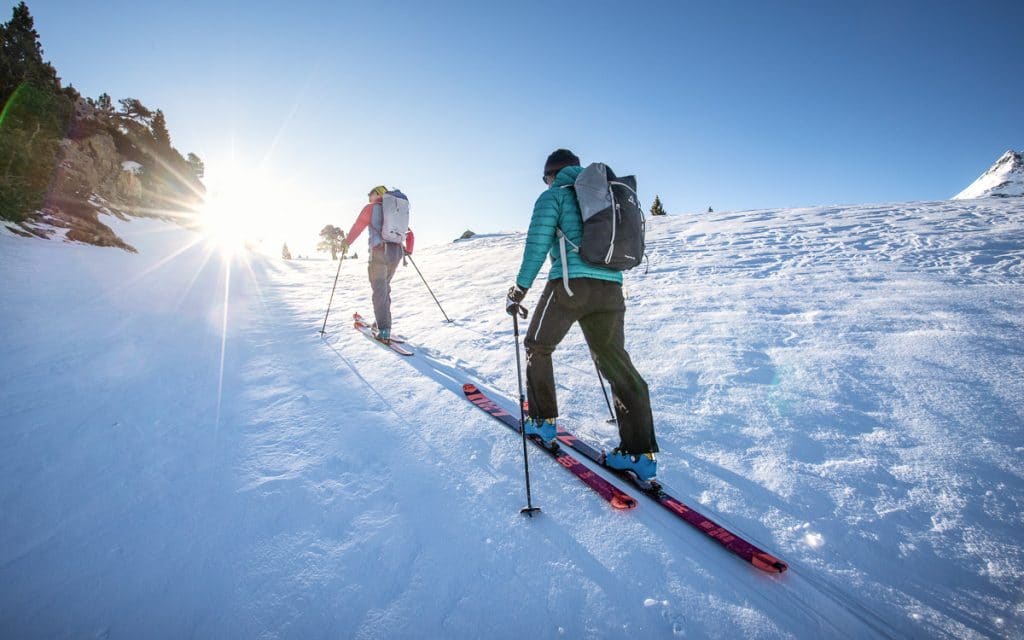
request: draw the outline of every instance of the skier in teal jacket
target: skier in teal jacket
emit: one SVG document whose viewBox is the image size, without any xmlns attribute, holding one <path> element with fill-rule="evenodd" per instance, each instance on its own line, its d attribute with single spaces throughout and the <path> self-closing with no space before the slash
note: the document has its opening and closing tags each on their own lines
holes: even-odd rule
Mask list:
<svg viewBox="0 0 1024 640">
<path fill-rule="evenodd" d="M 544 168 L 544 181 L 548 188 L 537 198 L 528 231 L 526 245 L 517 278 L 507 295 L 506 312 L 526 316 L 521 303 L 549 255 L 552 262 L 547 284 L 539 300 L 524 341 L 527 354 L 526 372 L 529 413 L 525 426 L 527 435 L 538 435 L 549 445 L 555 440 L 558 411 L 551 355 L 574 323 L 579 323 L 596 364 L 611 386 L 620 436 L 620 445 L 607 455 L 606 462 L 610 467 L 631 471 L 644 483 L 656 476 L 656 442 L 647 384 L 636 370 L 624 346 L 624 325 L 625 309 L 621 272 L 585 263 L 576 251 L 563 251 L 561 247 L 581 244 L 583 234 L 583 221 L 572 185 L 582 170 L 579 158 L 569 150 L 559 148 L 549 156 Z M 557 239 L 559 229 L 569 242 L 563 244 Z"/>
</svg>

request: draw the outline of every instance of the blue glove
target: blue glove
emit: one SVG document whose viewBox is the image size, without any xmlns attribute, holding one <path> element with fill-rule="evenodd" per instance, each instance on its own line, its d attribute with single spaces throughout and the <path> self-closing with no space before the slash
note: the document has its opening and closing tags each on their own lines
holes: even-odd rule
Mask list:
<svg viewBox="0 0 1024 640">
<path fill-rule="evenodd" d="M 508 291 L 506 303 L 506 312 L 511 316 L 519 315 L 522 319 L 526 319 L 528 314 L 527 309 L 520 304 L 526 295 L 527 289 L 522 289 L 517 285 L 513 285 Z"/>
</svg>

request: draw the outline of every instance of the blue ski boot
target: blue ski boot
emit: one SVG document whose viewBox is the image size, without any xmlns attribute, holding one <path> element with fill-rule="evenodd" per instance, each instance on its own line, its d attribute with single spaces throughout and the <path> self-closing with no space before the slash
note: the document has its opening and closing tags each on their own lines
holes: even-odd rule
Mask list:
<svg viewBox="0 0 1024 640">
<path fill-rule="evenodd" d="M 543 441 L 546 446 L 551 447 L 556 438 L 557 432 L 555 419 L 536 419 L 527 417 L 524 424 L 525 432 L 526 436 L 537 436 Z"/>
<path fill-rule="evenodd" d="M 605 465 L 610 468 L 628 472 L 635 476 L 639 482 L 649 486 L 656 476 L 657 462 L 653 453 L 631 454 L 617 448 L 605 455 Z"/>
<path fill-rule="evenodd" d="M 377 340 L 386 344 L 390 344 L 390 329 L 377 329 L 375 336 Z"/>
</svg>

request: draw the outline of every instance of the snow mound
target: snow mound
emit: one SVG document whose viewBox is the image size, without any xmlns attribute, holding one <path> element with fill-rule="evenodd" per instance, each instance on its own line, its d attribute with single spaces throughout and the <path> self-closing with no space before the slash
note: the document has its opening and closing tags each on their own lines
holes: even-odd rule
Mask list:
<svg viewBox="0 0 1024 640">
<path fill-rule="evenodd" d="M 956 200 L 971 199 L 986 197 L 1011 197 L 1024 195 L 1024 154 L 1009 149 L 999 159 L 996 163 L 969 186 L 952 198 Z"/>
</svg>

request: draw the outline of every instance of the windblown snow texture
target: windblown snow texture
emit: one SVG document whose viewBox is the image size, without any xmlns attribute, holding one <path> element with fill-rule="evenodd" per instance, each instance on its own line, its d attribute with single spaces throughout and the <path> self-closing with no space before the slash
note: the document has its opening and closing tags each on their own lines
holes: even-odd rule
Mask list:
<svg viewBox="0 0 1024 640">
<path fill-rule="evenodd" d="M 627 347 L 650 385 L 660 446 L 659 476 L 703 513 L 789 562 L 790 570 L 775 577 L 753 569 L 645 499 L 631 512 L 616 511 L 543 455 L 530 458 L 533 496 L 543 515 L 525 519 L 521 440 L 460 397 L 466 380 L 517 398 L 513 334 L 503 299 L 521 257 L 524 234 L 489 235 L 417 251 L 417 263 L 454 323 L 447 324 L 413 269 L 401 269 L 393 284 L 394 328 L 416 344 L 416 356 L 400 358 L 351 330 L 351 312 L 370 307 L 364 264 L 343 263 L 325 340 L 319 334 L 337 263 L 244 255 L 226 263 L 186 231 L 151 220 L 114 224 L 139 254 L 0 235 L 4 339 L 0 345 L 0 626 L 6 637 L 464 638 L 829 637 L 1021 638 L 1024 629 L 1024 212 L 1017 199 L 699 214 L 649 220 L 650 273 L 628 272 Z M 566 427 L 604 447 L 618 444 L 582 335 L 574 328 L 554 356 Z"/>
</svg>

